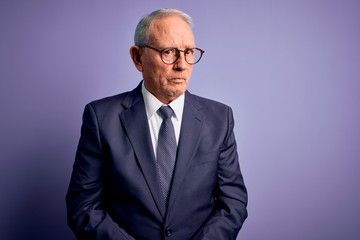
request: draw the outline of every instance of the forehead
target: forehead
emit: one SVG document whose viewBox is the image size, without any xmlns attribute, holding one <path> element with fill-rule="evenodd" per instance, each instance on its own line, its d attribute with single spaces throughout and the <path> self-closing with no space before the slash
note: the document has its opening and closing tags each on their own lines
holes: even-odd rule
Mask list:
<svg viewBox="0 0 360 240">
<path fill-rule="evenodd" d="M 185 20 L 181 17 L 177 15 L 170 15 L 168 16 L 160 17 L 154 20 L 149 29 L 150 43 L 155 44 L 161 45 L 161 47 L 194 47 L 194 37 L 193 32 L 191 28 Z"/>
</svg>

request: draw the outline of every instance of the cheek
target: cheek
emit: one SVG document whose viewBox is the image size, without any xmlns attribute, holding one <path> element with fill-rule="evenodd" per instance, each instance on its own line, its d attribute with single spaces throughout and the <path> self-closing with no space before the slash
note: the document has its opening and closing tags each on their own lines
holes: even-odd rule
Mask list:
<svg viewBox="0 0 360 240">
<path fill-rule="evenodd" d="M 158 81 L 164 83 L 167 81 L 167 77 L 171 76 L 171 68 L 167 68 L 169 67 L 167 66 L 164 67 L 160 67 L 154 68 L 153 73 L 153 75 L 156 81 Z"/>
<path fill-rule="evenodd" d="M 151 74 L 151 78 L 153 82 L 160 83 L 165 81 L 166 79 L 166 73 L 160 69 L 156 68 L 158 69 L 153 68 L 155 69 L 152 69 Z"/>
<path fill-rule="evenodd" d="M 145 65 L 144 63 L 146 73 L 152 78 L 156 79 L 157 80 L 162 78 L 160 77 L 165 77 L 169 72 L 172 69 L 167 67 L 170 67 L 161 62 L 148 61 Z"/>
<path fill-rule="evenodd" d="M 193 67 L 194 66 L 190 66 L 187 71 L 188 77 L 189 79 L 187 80 L 189 80 L 192 73 Z"/>
<path fill-rule="evenodd" d="M 151 79 L 152 81 L 156 80 L 162 75 L 162 71 L 160 70 L 159 69 L 156 65 L 150 63 L 146 65 L 144 65 L 144 67 L 143 74 L 144 78 Z"/>
</svg>

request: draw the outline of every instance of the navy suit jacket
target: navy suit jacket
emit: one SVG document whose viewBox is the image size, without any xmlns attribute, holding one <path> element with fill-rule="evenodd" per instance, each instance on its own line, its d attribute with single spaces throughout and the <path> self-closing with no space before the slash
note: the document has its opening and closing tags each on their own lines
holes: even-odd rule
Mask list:
<svg viewBox="0 0 360 240">
<path fill-rule="evenodd" d="M 68 223 L 78 238 L 87 240 L 96 239 L 100 240 L 121 239 L 153 240 L 168 239 L 180 240 L 195 239 L 228 240 L 235 239 L 247 215 L 247 193 L 239 167 L 237 149 L 233 131 L 234 123 L 231 108 L 223 104 L 196 96 L 186 92 L 181 129 L 176 162 L 170 194 L 168 206 L 164 203 L 158 178 L 157 170 L 140 83 L 134 90 L 90 103 L 85 107 L 80 139 L 73 168 L 71 180 L 66 198 L 68 213 Z"/>
</svg>

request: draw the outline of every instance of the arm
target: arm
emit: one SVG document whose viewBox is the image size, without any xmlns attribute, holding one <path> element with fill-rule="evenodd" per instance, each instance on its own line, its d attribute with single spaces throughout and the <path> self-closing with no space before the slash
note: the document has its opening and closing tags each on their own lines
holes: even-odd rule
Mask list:
<svg viewBox="0 0 360 240">
<path fill-rule="evenodd" d="M 104 177 L 104 153 L 102 148 L 97 118 L 94 110 L 90 104 L 86 106 L 83 116 L 83 124 L 81 130 L 81 136 L 78 147 L 70 183 L 66 198 L 67 207 L 68 223 L 71 228 L 74 232 L 78 239 L 91 240 L 89 239 L 100 240 L 129 240 L 134 239 L 129 235 L 113 221 L 102 205 Z"/>
<path fill-rule="evenodd" d="M 247 212 L 246 208 L 247 204 L 247 191 L 243 181 L 239 165 L 236 143 L 233 130 L 234 126 L 234 122 L 231 109 L 229 108 L 227 119 L 228 119 L 228 130 L 220 154 L 218 162 L 218 184 L 216 193 L 216 206 L 213 214 L 207 221 L 198 233 L 194 236 L 193 240 L 211 240 L 215 239 L 224 240 L 236 239 L 238 233 L 243 223 L 247 217 Z"/>
</svg>

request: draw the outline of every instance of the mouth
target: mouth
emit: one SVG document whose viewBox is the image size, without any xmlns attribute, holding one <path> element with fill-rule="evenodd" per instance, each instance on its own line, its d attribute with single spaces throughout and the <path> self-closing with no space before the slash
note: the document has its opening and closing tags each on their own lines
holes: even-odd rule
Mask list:
<svg viewBox="0 0 360 240">
<path fill-rule="evenodd" d="M 173 78 L 168 78 L 168 81 L 175 82 L 176 83 L 180 83 L 186 81 L 186 79 L 184 78 L 180 78 L 177 77 Z"/>
</svg>

